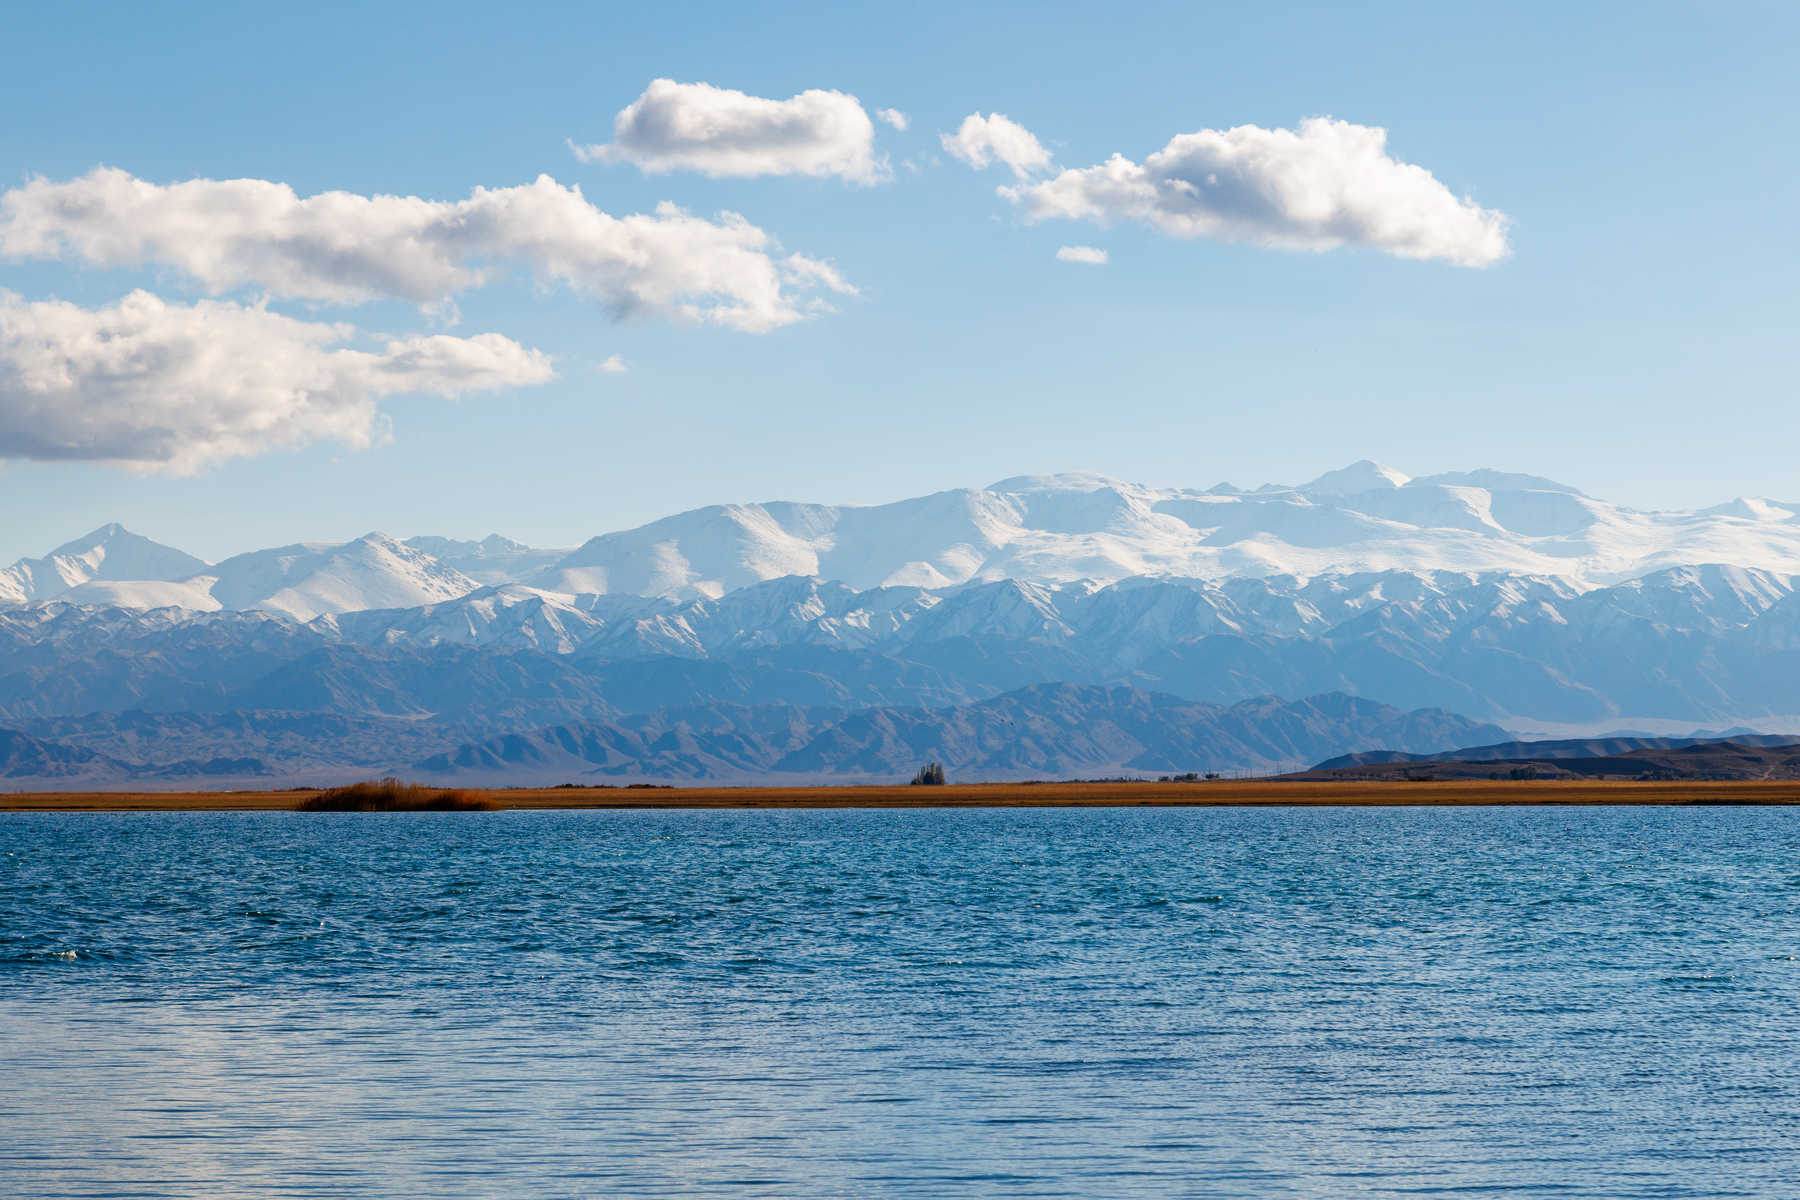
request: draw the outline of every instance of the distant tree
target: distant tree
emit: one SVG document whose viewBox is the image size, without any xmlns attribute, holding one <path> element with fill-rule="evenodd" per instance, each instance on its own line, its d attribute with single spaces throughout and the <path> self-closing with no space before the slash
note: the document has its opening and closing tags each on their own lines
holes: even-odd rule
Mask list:
<svg viewBox="0 0 1800 1200">
<path fill-rule="evenodd" d="M 910 782 L 913 786 L 941 786 L 947 783 L 944 768 L 938 763 L 934 761 L 928 763 L 920 769 Z"/>
</svg>

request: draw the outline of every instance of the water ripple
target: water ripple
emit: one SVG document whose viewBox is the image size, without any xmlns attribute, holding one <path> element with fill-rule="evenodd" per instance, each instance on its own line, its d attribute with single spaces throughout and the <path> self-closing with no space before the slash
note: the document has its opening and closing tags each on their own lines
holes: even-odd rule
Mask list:
<svg viewBox="0 0 1800 1200">
<path fill-rule="evenodd" d="M 10 814 L 0 825 L 0 1196 L 1016 1196 L 1788 1198 L 1800 1173 L 1799 812 L 1708 810 L 1183 810 L 420 814 Z"/>
</svg>

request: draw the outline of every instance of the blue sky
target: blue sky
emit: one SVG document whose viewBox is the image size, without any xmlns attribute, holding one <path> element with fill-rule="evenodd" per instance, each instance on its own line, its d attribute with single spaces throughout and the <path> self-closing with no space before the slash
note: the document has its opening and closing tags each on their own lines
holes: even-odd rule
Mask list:
<svg viewBox="0 0 1800 1200">
<path fill-rule="evenodd" d="M 1089 469 L 1162 486 L 1297 481 L 1363 456 L 1418 474 L 1488 465 L 1558 477 L 1604 497 L 1648 507 L 1690 507 L 1744 494 L 1800 499 L 1794 464 L 1797 176 L 1786 115 L 1795 105 L 1796 9 L 1774 5 L 982 6 L 787 7 L 404 4 L 284 6 L 13 5 L 0 19 L 9 68 L 0 78 L 0 188 L 75 179 L 103 163 L 160 186 L 198 178 L 282 181 L 303 196 L 330 190 L 454 201 L 549 174 L 615 216 L 671 202 L 700 217 L 735 211 L 793 251 L 830 263 L 859 293 L 826 296 L 836 310 L 762 333 L 633 316 L 517 272 L 457 295 L 454 327 L 401 298 L 346 304 L 274 296 L 268 311 L 400 336 L 497 334 L 554 360 L 553 383 L 379 400 L 392 440 L 363 451 L 330 440 L 230 456 L 186 474 L 17 458 L 0 465 L 0 560 L 38 552 L 109 519 L 209 557 L 296 539 L 427 532 L 565 544 L 703 503 L 777 498 L 868 503 L 1025 473 Z M 1035 134 L 1063 168 L 1152 155 L 1178 134 L 1248 125 L 1285 130 L 1318 115 L 1387 130 L 1389 154 L 1508 221 L 1509 257 L 1479 270 L 1352 246 L 1317 253 L 1165 234 L 1135 222 L 1030 221 L 995 191 L 1011 175 L 955 162 L 938 140 L 971 113 L 1003 113 Z M 893 177 L 872 187 L 831 177 L 728 178 L 578 160 L 567 145 L 609 142 L 614 117 L 659 77 L 781 99 L 824 88 L 909 115 L 905 133 L 876 122 L 874 144 Z M 100 310 L 140 287 L 183 306 L 209 294 L 174 266 L 110 267 L 64 258 L 0 258 L 0 287 L 26 305 L 57 299 Z M 1105 248 L 1104 267 L 1056 261 L 1063 245 Z M 260 290 L 248 285 L 213 297 L 250 306 Z"/>
</svg>

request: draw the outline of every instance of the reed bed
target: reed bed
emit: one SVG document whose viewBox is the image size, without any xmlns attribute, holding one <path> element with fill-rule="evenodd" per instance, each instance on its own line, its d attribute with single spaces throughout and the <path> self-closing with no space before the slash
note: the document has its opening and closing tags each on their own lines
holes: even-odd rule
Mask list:
<svg viewBox="0 0 1800 1200">
<path fill-rule="evenodd" d="M 404 782 L 393 776 L 377 780 L 359 782 L 322 791 L 302 801 L 294 807 L 301 811 L 358 812 L 474 811 L 492 809 L 492 802 L 479 794 L 459 789 L 440 789 Z"/>
</svg>

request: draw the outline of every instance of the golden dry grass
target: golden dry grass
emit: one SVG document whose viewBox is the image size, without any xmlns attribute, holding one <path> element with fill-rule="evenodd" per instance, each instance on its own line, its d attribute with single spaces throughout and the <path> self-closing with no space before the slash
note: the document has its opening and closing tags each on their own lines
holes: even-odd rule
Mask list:
<svg viewBox="0 0 1800 1200">
<path fill-rule="evenodd" d="M 1076 783 L 951 785 L 929 788 L 890 786 L 482 789 L 465 793 L 496 809 L 639 808 L 814 808 L 1172 806 L 1350 806 L 1637 805 L 1800 805 L 1800 781 L 1759 782 L 1433 781 L 1428 782 L 1267 780 L 1190 783 Z M 287 790 L 259 792 L 117 792 L 0 794 L 0 811 L 161 810 L 292 810 L 320 792 Z"/>
</svg>

